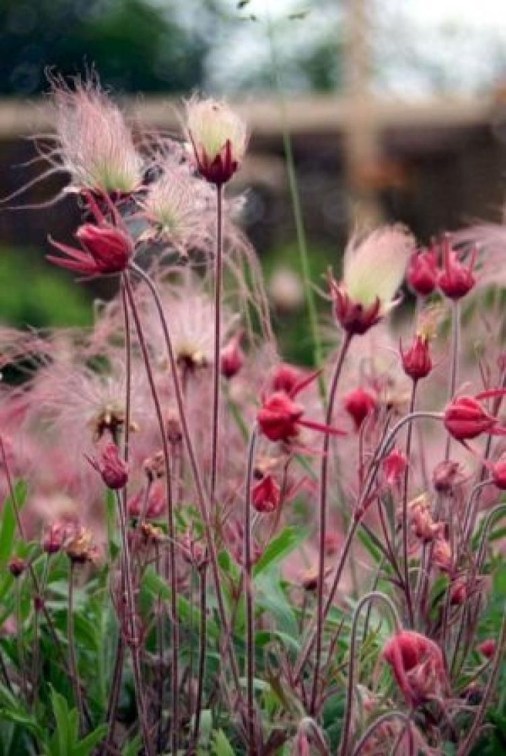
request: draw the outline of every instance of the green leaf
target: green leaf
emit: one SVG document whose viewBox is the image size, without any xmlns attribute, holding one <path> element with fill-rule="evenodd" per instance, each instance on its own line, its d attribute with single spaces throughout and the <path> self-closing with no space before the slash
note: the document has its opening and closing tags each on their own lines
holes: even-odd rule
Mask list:
<svg viewBox="0 0 506 756">
<path fill-rule="evenodd" d="M 108 725 L 104 723 L 99 726 L 80 741 L 73 749 L 72 756 L 91 756 L 92 753 L 96 745 L 106 736 L 108 729 Z"/>
<path fill-rule="evenodd" d="M 235 752 L 230 743 L 224 732 L 220 729 L 214 733 L 212 745 L 212 752 L 213 756 L 235 756 Z"/>
<path fill-rule="evenodd" d="M 50 686 L 50 691 L 52 708 L 56 724 L 56 728 L 52 742 L 51 753 L 54 756 L 68 756 L 70 751 L 71 743 L 69 724 L 69 711 L 67 703 L 64 697 L 57 693 L 53 686 Z"/>
<path fill-rule="evenodd" d="M 295 549 L 306 537 L 306 533 L 302 528 L 288 527 L 275 538 L 271 541 L 254 567 L 252 572 L 255 578 L 269 568 L 270 566 L 279 562 Z"/>
<path fill-rule="evenodd" d="M 23 481 L 19 481 L 15 486 L 13 491 L 14 497 L 10 497 L 6 501 L 4 505 L 0 521 L 0 564 L 4 563 L 13 555 L 15 538 L 16 524 L 15 510 L 13 498 L 20 512 L 26 500 L 27 490 L 27 486 Z"/>
</svg>

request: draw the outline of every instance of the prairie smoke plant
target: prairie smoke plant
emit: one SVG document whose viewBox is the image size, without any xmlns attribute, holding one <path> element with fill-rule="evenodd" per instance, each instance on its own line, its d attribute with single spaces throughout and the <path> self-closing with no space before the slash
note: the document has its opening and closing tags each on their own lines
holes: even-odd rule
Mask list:
<svg viewBox="0 0 506 756">
<path fill-rule="evenodd" d="M 75 247 L 57 242 L 51 260 L 84 276 L 118 273 L 119 291 L 97 309 L 90 329 L 33 335 L 0 328 L 0 490 L 5 501 L 0 511 L 0 587 L 3 625 L 0 641 L 1 752 L 54 753 L 56 740 L 65 740 L 65 753 L 144 753 L 328 754 L 444 753 L 501 752 L 506 712 L 498 688 L 506 645 L 504 578 L 504 406 L 506 370 L 502 313 L 477 300 L 474 262 L 451 236 L 422 250 L 403 226 L 389 226 L 349 241 L 341 281 L 331 281 L 334 345 L 312 370 L 284 361 L 272 329 L 259 262 L 251 246 L 223 212 L 223 187 L 241 163 L 246 145 L 246 126 L 220 102 L 194 100 L 188 103 L 186 138 L 193 142 L 195 165 L 171 139 L 140 139 L 138 154 L 121 113 L 91 81 L 71 90 L 57 83 L 58 135 L 51 161 L 68 171 L 82 211 Z M 452 335 L 442 328 L 437 361 L 429 348 L 435 317 L 433 308 L 403 313 L 402 333 L 415 334 L 399 355 L 400 336 L 388 318 L 407 268 L 407 283 L 420 299 L 452 300 Z M 377 598 L 395 621 L 387 626 L 378 615 Z M 460 298 L 470 303 L 460 321 Z M 353 432 L 341 434 L 343 415 Z M 476 271 L 487 268 L 476 252 Z"/>
</svg>

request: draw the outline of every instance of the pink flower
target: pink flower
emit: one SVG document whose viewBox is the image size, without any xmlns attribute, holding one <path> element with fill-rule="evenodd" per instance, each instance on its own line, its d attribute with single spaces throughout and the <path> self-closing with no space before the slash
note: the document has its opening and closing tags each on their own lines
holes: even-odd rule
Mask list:
<svg viewBox="0 0 506 756">
<path fill-rule="evenodd" d="M 399 485 L 408 463 L 405 455 L 399 450 L 399 449 L 394 448 L 383 461 L 382 465 L 383 471 L 387 485 L 391 487 L 394 486 Z"/>
<path fill-rule="evenodd" d="M 427 376 L 432 371 L 432 362 L 430 354 L 428 338 L 422 334 L 416 334 L 412 345 L 405 353 L 402 349 L 402 343 L 400 346 L 400 350 L 404 372 L 415 382 Z"/>
<path fill-rule="evenodd" d="M 408 231 L 401 226 L 392 226 L 378 229 L 362 239 L 353 236 L 345 251 L 343 273 L 343 279 L 338 283 L 332 278 L 330 284 L 336 318 L 344 330 L 351 334 L 362 335 L 386 315 L 398 302 L 394 297 L 403 280 L 408 260 L 414 248 L 414 239 Z"/>
<path fill-rule="evenodd" d="M 81 249 L 50 240 L 52 245 L 66 256 L 60 257 L 48 255 L 47 259 L 58 266 L 84 274 L 93 276 L 120 273 L 126 269 L 134 252 L 134 243 L 130 236 L 123 230 L 110 224 L 104 217 L 93 198 L 89 194 L 88 202 L 98 224 L 85 223 L 77 230 L 76 237 L 81 245 Z"/>
<path fill-rule="evenodd" d="M 375 410 L 378 404 L 376 399 L 369 391 L 359 387 L 351 391 L 344 397 L 344 407 L 353 420 L 357 431 L 359 430 L 367 416 Z"/>
<path fill-rule="evenodd" d="M 258 512 L 265 513 L 270 513 L 276 510 L 280 503 L 280 488 L 274 479 L 272 475 L 265 475 L 252 489 L 252 505 Z"/>
<path fill-rule="evenodd" d="M 436 287 L 438 274 L 437 261 L 437 257 L 435 249 L 431 248 L 418 251 L 413 254 L 409 263 L 406 275 L 406 279 L 409 286 L 414 293 L 425 297 L 432 293 Z"/>
<path fill-rule="evenodd" d="M 444 414 L 444 425 L 451 436 L 460 441 L 465 441 L 475 438 L 483 433 L 488 433 L 492 435 L 506 435 L 506 427 L 497 427 L 499 420 L 486 411 L 479 400 L 491 397 L 503 395 L 506 391 L 499 389 L 482 392 L 475 397 L 465 396 L 454 399 L 446 408 Z"/>
<path fill-rule="evenodd" d="M 449 685 L 442 651 L 436 643 L 427 637 L 417 632 L 406 630 L 399 630 L 386 644 L 383 651 L 383 656 L 391 666 L 397 683 L 408 705 L 414 707 L 434 697 L 440 698 L 448 693 Z"/>
<path fill-rule="evenodd" d="M 124 488 L 128 481 L 128 468 L 124 460 L 120 458 L 118 448 L 114 442 L 108 442 L 99 460 L 88 458 L 88 461 L 100 474 L 105 485 L 112 490 L 118 490 Z"/>
<path fill-rule="evenodd" d="M 194 98 L 186 104 L 186 131 L 193 148 L 196 164 L 201 175 L 208 181 L 219 186 L 229 181 L 237 170 L 244 156 L 248 140 L 246 125 L 226 104 L 210 99 L 201 100 Z"/>
<path fill-rule="evenodd" d="M 230 379 L 236 375 L 241 369 L 244 363 L 244 354 L 241 348 L 241 341 L 243 337 L 243 332 L 241 331 L 230 340 L 221 351 L 220 356 L 220 365 L 221 373 L 225 378 Z"/>
<path fill-rule="evenodd" d="M 442 240 L 443 269 L 438 276 L 438 288 L 449 298 L 455 300 L 462 298 L 474 287 L 476 280 L 473 274 L 473 270 L 477 253 L 476 248 L 474 248 L 469 265 L 465 265 L 461 263 L 456 252 L 451 247 L 450 237 L 447 234 Z"/>
</svg>

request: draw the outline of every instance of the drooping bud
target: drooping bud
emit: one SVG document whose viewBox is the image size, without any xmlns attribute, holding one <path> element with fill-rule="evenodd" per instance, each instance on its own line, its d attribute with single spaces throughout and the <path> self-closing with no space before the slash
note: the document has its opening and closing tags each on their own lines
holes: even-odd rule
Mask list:
<svg viewBox="0 0 506 756">
<path fill-rule="evenodd" d="M 269 474 L 264 476 L 262 480 L 255 484 L 252 489 L 252 505 L 258 512 L 265 513 L 271 513 L 277 509 L 280 503 L 280 488 L 272 475 Z"/>
<path fill-rule="evenodd" d="M 25 570 L 27 566 L 27 562 L 23 558 L 15 556 L 10 559 L 8 563 L 8 569 L 12 576 L 16 578 L 22 575 Z"/>
<path fill-rule="evenodd" d="M 229 181 L 237 170 L 244 156 L 247 147 L 248 137 L 246 126 L 242 119 L 225 104 L 211 99 L 201 100 L 194 98 L 186 103 L 186 131 L 188 138 L 192 145 L 197 167 L 201 175 L 209 182 L 219 186 Z"/>
<path fill-rule="evenodd" d="M 220 365 L 221 373 L 226 379 L 230 379 L 236 375 L 241 369 L 244 363 L 244 353 L 241 348 L 241 341 L 244 333 L 240 332 L 233 337 L 223 348 L 220 355 Z"/>
<path fill-rule="evenodd" d="M 280 363 L 275 369 L 272 379 L 272 385 L 274 392 L 283 391 L 290 396 L 294 390 L 304 377 L 303 371 L 299 368 L 288 363 Z"/>
<path fill-rule="evenodd" d="M 443 420 L 446 428 L 452 437 L 459 441 L 464 441 L 473 439 L 484 433 L 495 435 L 506 435 L 506 430 L 498 425 L 498 419 L 487 412 L 479 400 L 491 396 L 503 395 L 504 390 L 492 390 L 480 393 L 476 397 L 464 396 L 456 398 L 446 407 Z"/>
<path fill-rule="evenodd" d="M 406 276 L 406 280 L 411 290 L 416 294 L 425 297 L 431 294 L 435 289 L 437 282 L 438 273 L 436 252 L 434 248 L 419 250 L 413 254 L 408 265 Z"/>
<path fill-rule="evenodd" d="M 449 693 L 449 686 L 443 654 L 439 646 L 429 638 L 417 632 L 406 630 L 399 630 L 386 644 L 383 651 L 383 656 L 390 665 L 397 683 L 408 705 L 414 707 L 434 697 L 440 698 Z"/>
<path fill-rule="evenodd" d="M 330 284 L 336 318 L 344 330 L 353 335 L 363 334 L 389 312 L 397 303 L 394 297 L 403 280 L 408 260 L 414 248 L 414 239 L 408 231 L 401 226 L 391 226 L 376 230 L 363 239 L 352 237 L 345 251 L 343 277 L 339 284 L 331 278 Z"/>
<path fill-rule="evenodd" d="M 54 554 L 61 550 L 69 537 L 74 534 L 76 526 L 75 524 L 64 520 L 60 520 L 53 523 L 45 529 L 42 540 L 42 550 L 48 554 Z"/>
<path fill-rule="evenodd" d="M 405 454 L 397 448 L 394 448 L 383 461 L 382 465 L 384 477 L 386 482 L 389 487 L 399 486 L 407 466 L 408 462 Z"/>
<path fill-rule="evenodd" d="M 497 644 L 496 640 L 492 638 L 488 638 L 480 643 L 477 647 L 477 650 L 484 656 L 488 659 L 491 659 L 495 655 Z"/>
<path fill-rule="evenodd" d="M 438 493 L 451 494 L 455 489 L 455 487 L 463 481 L 464 477 L 461 466 L 458 462 L 450 460 L 444 460 L 437 464 L 432 473 L 432 481 L 434 488 Z"/>
<path fill-rule="evenodd" d="M 492 476 L 493 481 L 497 488 L 501 490 L 506 490 L 506 454 L 503 454 L 490 468 Z"/>
<path fill-rule="evenodd" d="M 365 389 L 359 387 L 351 391 L 344 397 L 344 405 L 345 409 L 352 418 L 354 422 L 356 430 L 360 430 L 362 424 L 368 415 L 376 409 L 378 404 L 376 399 L 370 392 Z"/>
<path fill-rule="evenodd" d="M 134 251 L 133 241 L 128 234 L 115 226 L 98 226 L 87 222 L 78 229 L 76 236 L 81 245 L 81 249 L 51 240 L 51 244 L 65 256 L 59 257 L 52 255 L 47 256 L 48 260 L 58 266 L 86 275 L 94 276 L 121 273 L 127 268 Z"/>
<path fill-rule="evenodd" d="M 448 540 L 439 536 L 433 543 L 432 554 L 432 562 L 444 572 L 451 572 L 453 567 L 453 554 L 451 546 Z"/>
<path fill-rule="evenodd" d="M 450 299 L 455 300 L 462 298 L 474 287 L 476 280 L 473 274 L 473 270 L 476 259 L 477 252 L 474 248 L 469 265 L 465 265 L 460 261 L 456 252 L 452 249 L 450 238 L 447 234 L 442 241 L 443 268 L 438 277 L 438 286 L 442 293 Z"/>
<path fill-rule="evenodd" d="M 299 431 L 299 425 L 314 430 L 338 436 L 346 435 L 340 430 L 314 421 L 303 419 L 304 408 L 283 391 L 277 391 L 264 399 L 263 404 L 257 415 L 257 421 L 260 429 L 268 439 L 274 442 L 281 441 L 289 443 L 295 439 Z"/>
<path fill-rule="evenodd" d="M 109 442 L 105 447 L 99 459 L 93 459 L 88 457 L 88 461 L 100 474 L 105 485 L 112 490 L 120 490 L 128 483 L 128 467 L 122 458 L 120 458 L 118 448 L 115 443 Z"/>
<path fill-rule="evenodd" d="M 403 370 L 413 381 L 417 381 L 427 376 L 432 371 L 432 362 L 429 349 L 429 343 L 427 338 L 421 334 L 416 334 L 412 345 L 405 353 L 400 345 L 400 350 L 402 361 Z"/>
</svg>

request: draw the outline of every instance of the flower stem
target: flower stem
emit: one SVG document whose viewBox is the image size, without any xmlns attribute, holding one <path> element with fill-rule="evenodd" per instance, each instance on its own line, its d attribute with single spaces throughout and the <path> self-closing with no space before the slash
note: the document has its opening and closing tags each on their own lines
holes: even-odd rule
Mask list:
<svg viewBox="0 0 506 756">
<path fill-rule="evenodd" d="M 227 618 L 220 576 L 216 546 L 204 489 L 194 447 L 189 429 L 173 346 L 163 308 L 156 288 L 150 277 L 141 269 L 132 264 L 133 271 L 141 277 L 151 291 L 160 319 L 164 336 L 170 367 L 183 438 L 187 450 L 189 462 L 195 485 L 199 510 L 202 519 L 216 595 L 218 613 L 221 623 L 235 688 L 240 697 L 239 671 L 232 642 L 231 631 Z"/>
<path fill-rule="evenodd" d="M 215 509 L 215 494 L 217 474 L 218 458 L 220 399 L 220 358 L 221 336 L 222 292 L 223 285 L 222 242 L 223 220 L 223 185 L 216 185 L 216 242 L 215 265 L 214 300 L 214 353 L 213 376 L 213 395 L 211 441 L 211 464 L 210 487 L 210 499 L 211 507 Z"/>
<path fill-rule="evenodd" d="M 247 693 L 247 720 L 249 751 L 252 756 L 257 753 L 255 733 L 255 712 L 254 689 L 255 663 L 254 607 L 251 539 L 251 491 L 253 479 L 254 458 L 257 438 L 257 428 L 255 424 L 251 434 L 248 453 L 245 499 L 244 524 L 244 553 L 243 558 L 246 613 L 246 671 Z"/>
<path fill-rule="evenodd" d="M 68 616 L 67 625 L 69 656 L 69 666 L 72 673 L 72 680 L 74 691 L 74 696 L 79 718 L 79 729 L 82 735 L 84 731 L 84 714 L 83 701 L 78 671 L 74 634 L 74 620 L 73 616 L 74 608 L 74 604 L 73 600 L 74 594 L 74 576 L 75 564 L 71 559 L 70 564 L 70 569 L 68 591 Z"/>
<path fill-rule="evenodd" d="M 324 619 L 323 614 L 325 566 L 325 555 L 327 524 L 327 515 L 328 469 L 330 445 L 330 434 L 324 433 L 321 457 L 318 525 L 319 530 L 318 543 L 318 570 L 316 624 L 316 632 L 315 645 L 316 643 L 314 673 L 310 709 L 310 713 L 314 716 L 317 699 L 322 648 Z M 344 363 L 352 338 L 352 333 L 346 332 L 335 366 L 330 388 L 325 423 L 328 427 L 332 425 L 334 408 L 338 384 Z"/>
<path fill-rule="evenodd" d="M 414 618 L 413 606 L 410 582 L 409 569 L 408 538 L 408 504 L 410 459 L 412 442 L 413 426 L 410 422 L 407 429 L 405 453 L 406 455 L 406 465 L 404 473 L 402 509 L 402 557 L 404 573 L 404 589 L 409 626 L 413 628 Z M 409 409 L 409 414 L 412 415 L 415 410 L 416 398 L 417 380 L 413 380 Z"/>
</svg>

